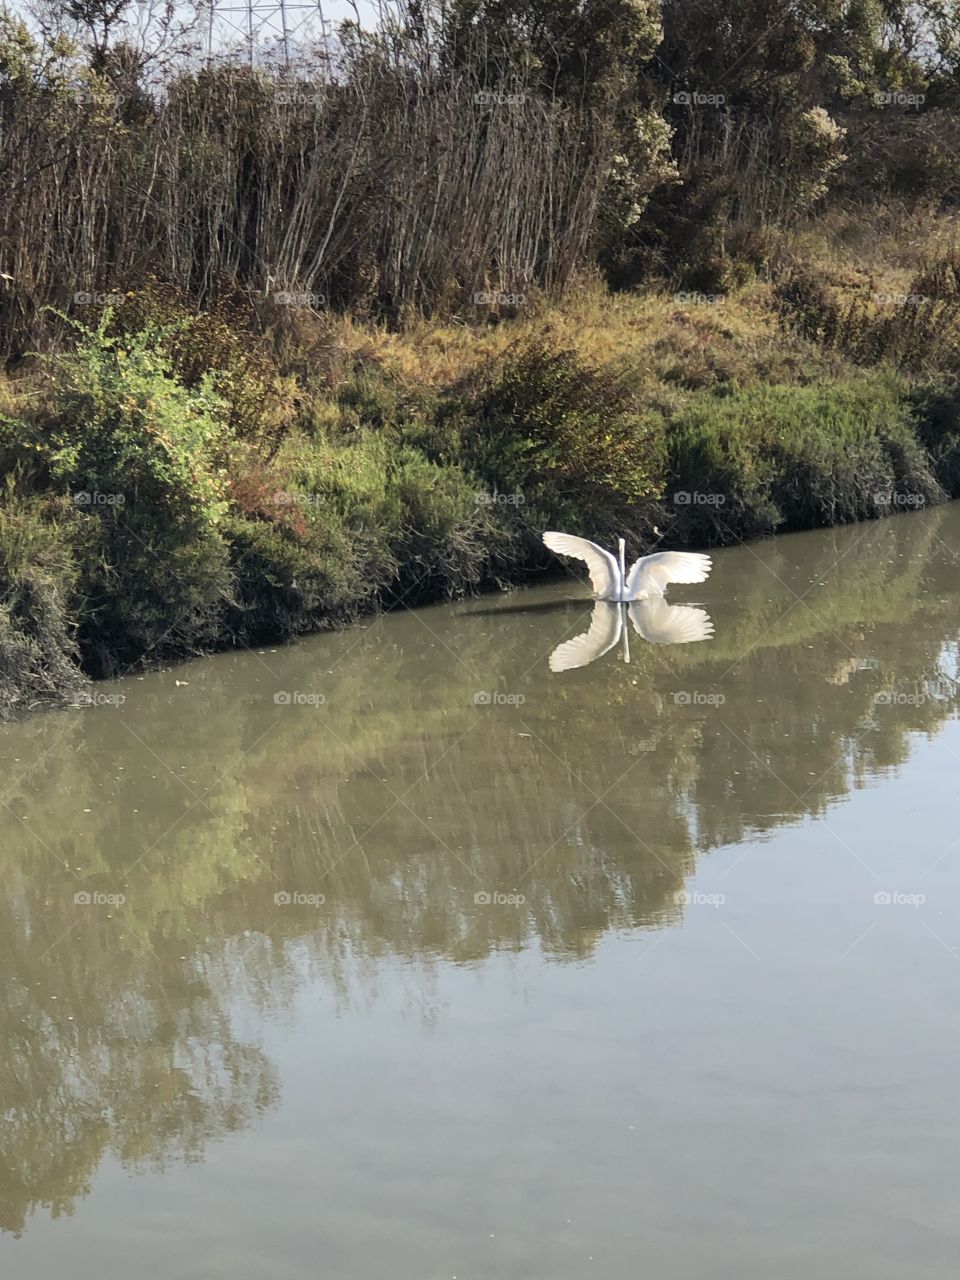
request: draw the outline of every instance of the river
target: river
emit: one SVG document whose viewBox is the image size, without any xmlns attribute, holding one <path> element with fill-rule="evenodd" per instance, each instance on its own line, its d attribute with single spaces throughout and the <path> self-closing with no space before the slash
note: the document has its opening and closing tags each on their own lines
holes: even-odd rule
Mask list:
<svg viewBox="0 0 960 1280">
<path fill-rule="evenodd" d="M 95 687 L 93 702 L 0 726 L 0 954 L 2 961 L 0 1268 L 16 1280 L 129 1276 L 139 1280 L 494 1280 L 622 1280 L 940 1278 L 953 1276 L 960 1236 L 954 1205 L 960 1130 L 960 685 L 960 506 L 718 551 L 708 583 L 671 589 L 671 601 L 706 611 L 713 637 L 666 644 L 680 614 L 621 620 L 616 608 L 574 652 L 613 646 L 581 667 L 550 655 L 589 628 L 592 604 L 576 580 L 384 617 L 282 649 L 219 656 Z"/>
</svg>

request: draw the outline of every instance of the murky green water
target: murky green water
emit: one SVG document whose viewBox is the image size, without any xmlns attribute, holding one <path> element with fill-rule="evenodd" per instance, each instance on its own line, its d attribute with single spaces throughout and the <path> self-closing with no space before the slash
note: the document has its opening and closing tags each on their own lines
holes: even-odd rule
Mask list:
<svg viewBox="0 0 960 1280">
<path fill-rule="evenodd" d="M 960 1132 L 960 686 L 960 507 L 718 553 L 710 582 L 671 594 L 709 612 L 714 638 L 687 644 L 650 644 L 613 610 L 578 653 L 616 643 L 589 665 L 551 672 L 550 652 L 588 629 L 592 605 L 573 583 L 397 616 L 285 650 L 218 658 L 97 689 L 102 705 L 48 714 L 0 730 L 2 965 L 0 1268 L 16 1280 L 129 1276 L 142 1280 L 362 1280 L 707 1278 L 953 1277 L 960 1234 L 954 1207 Z M 649 635 L 677 624 L 663 617 L 639 622 Z"/>
</svg>

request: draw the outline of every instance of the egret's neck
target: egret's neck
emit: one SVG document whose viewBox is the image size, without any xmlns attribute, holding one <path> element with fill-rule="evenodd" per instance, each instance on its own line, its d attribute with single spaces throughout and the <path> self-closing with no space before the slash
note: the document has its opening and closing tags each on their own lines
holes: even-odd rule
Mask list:
<svg viewBox="0 0 960 1280">
<path fill-rule="evenodd" d="M 625 554 L 625 539 L 620 538 L 618 542 L 619 550 L 620 574 L 621 579 L 620 586 L 620 598 L 624 600 L 626 591 L 626 577 Z"/>
</svg>

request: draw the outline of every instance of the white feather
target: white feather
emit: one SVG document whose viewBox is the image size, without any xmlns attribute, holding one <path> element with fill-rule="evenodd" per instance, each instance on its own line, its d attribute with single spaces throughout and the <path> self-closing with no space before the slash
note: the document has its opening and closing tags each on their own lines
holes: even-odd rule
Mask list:
<svg viewBox="0 0 960 1280">
<path fill-rule="evenodd" d="M 705 581 L 712 568 L 712 559 L 705 554 L 673 551 L 663 551 L 639 558 L 631 567 L 627 576 L 625 597 L 629 600 L 640 600 L 653 596 L 662 596 L 669 583 L 699 583 Z"/>
<path fill-rule="evenodd" d="M 557 532 L 545 532 L 542 536 L 544 544 L 555 553 L 574 557 L 586 562 L 594 593 L 599 599 L 612 600 L 620 598 L 620 568 L 612 554 L 587 539 Z"/>
<path fill-rule="evenodd" d="M 697 583 L 705 581 L 712 568 L 712 559 L 705 554 L 674 551 L 657 552 L 640 558 L 634 562 L 624 580 L 621 566 L 611 553 L 589 540 L 578 536 L 549 531 L 542 535 L 544 544 L 557 554 L 575 557 L 586 563 L 595 596 L 602 600 L 633 601 L 662 596 L 669 583 Z"/>
</svg>

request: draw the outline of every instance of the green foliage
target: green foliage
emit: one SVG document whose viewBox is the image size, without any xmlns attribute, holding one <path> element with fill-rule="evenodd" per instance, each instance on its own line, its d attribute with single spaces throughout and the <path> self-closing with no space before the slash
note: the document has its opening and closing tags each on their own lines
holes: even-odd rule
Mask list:
<svg viewBox="0 0 960 1280">
<path fill-rule="evenodd" d="M 54 363 L 55 389 L 44 427 L 43 457 L 49 489 L 73 500 L 80 571 L 76 588 L 80 617 L 79 640 L 88 668 L 98 675 L 128 667 L 149 655 L 153 659 L 196 651 L 215 638 L 217 605 L 229 587 L 226 547 L 217 530 L 227 510 L 223 406 L 206 379 L 192 389 L 177 381 L 156 331 L 147 329 L 122 341 L 107 334 L 112 315 L 106 310 L 96 329 L 81 328 L 77 348 Z"/>
<path fill-rule="evenodd" d="M 667 439 L 675 488 L 669 495 L 684 538 L 693 542 L 720 542 L 770 533 L 777 529 L 797 529 L 833 525 L 915 508 L 942 500 L 944 493 L 919 442 L 911 410 L 902 388 L 894 379 L 870 380 L 863 379 L 806 386 L 762 386 L 721 397 L 704 393 L 694 397 L 668 426 Z"/>
<path fill-rule="evenodd" d="M 535 344 L 513 351 L 480 375 L 476 385 L 439 418 L 446 432 L 456 423 L 463 455 L 490 488 L 496 490 L 505 506 L 516 511 L 522 524 L 538 528 L 569 525 L 602 538 L 637 521 L 637 508 L 659 496 L 662 474 L 661 430 L 657 416 L 642 410 L 626 380 L 608 371 L 585 366 L 573 351 Z"/>
<path fill-rule="evenodd" d="M 53 504 L 18 496 L 14 476 L 10 475 L 0 496 L 0 715 L 43 699 L 77 691 L 85 682 L 76 664 L 77 651 L 67 609 L 76 573 L 70 546 Z"/>
<path fill-rule="evenodd" d="M 160 345 L 160 334 L 151 328 L 130 336 L 127 346 L 107 333 L 113 314 L 107 308 L 95 330 L 77 326 L 82 337 L 75 350 L 60 357 L 55 364 L 58 382 L 55 416 L 49 431 L 49 467 L 52 484 L 74 493 L 79 505 L 103 505 L 116 509 L 149 509 L 154 517 L 185 531 L 213 528 L 226 511 L 225 478 L 221 452 L 223 402 L 215 395 L 208 375 L 193 389 L 177 381 L 170 360 Z"/>
<path fill-rule="evenodd" d="M 296 393 L 291 379 L 281 377 L 277 369 L 248 327 L 249 316 L 225 303 L 213 301 L 209 306 L 199 311 L 182 290 L 151 280 L 145 288 L 128 293 L 107 323 L 107 331 L 120 339 L 120 347 L 139 340 L 148 333 L 167 357 L 172 371 L 187 390 L 209 390 L 220 400 L 222 415 L 233 434 L 242 439 L 280 438 L 296 417 Z"/>
</svg>

